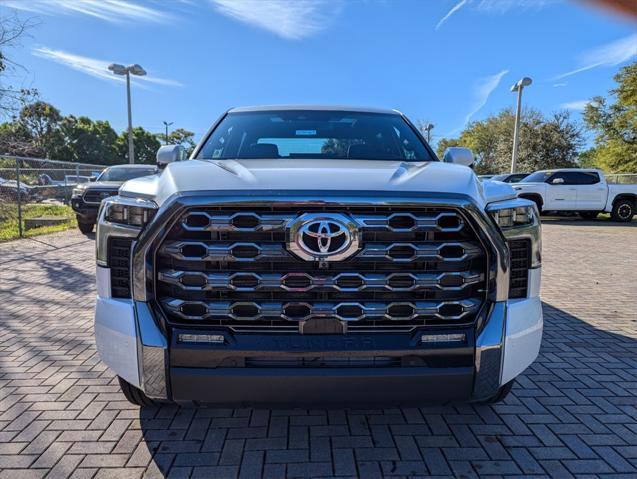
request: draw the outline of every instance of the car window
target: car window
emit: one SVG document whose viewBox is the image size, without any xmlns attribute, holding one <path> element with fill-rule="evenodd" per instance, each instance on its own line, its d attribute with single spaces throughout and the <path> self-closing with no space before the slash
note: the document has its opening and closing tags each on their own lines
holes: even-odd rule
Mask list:
<svg viewBox="0 0 637 479">
<path fill-rule="evenodd" d="M 98 177 L 97 181 L 125 181 L 144 176 L 152 175 L 156 173 L 156 168 L 125 168 L 120 167 L 116 168 L 108 168 L 102 172 L 102 174 Z"/>
<path fill-rule="evenodd" d="M 227 114 L 206 141 L 199 154 L 198 159 L 270 159 L 274 158 L 307 159 L 354 159 L 420 161 L 436 161 L 435 157 L 428 151 L 422 140 L 402 116 L 395 114 L 341 111 L 291 110 L 276 111 L 237 112 Z"/>
<path fill-rule="evenodd" d="M 595 172 L 585 172 L 566 171 L 562 172 L 557 172 L 549 179 L 549 183 L 551 183 L 557 178 L 561 178 L 565 181 L 561 184 L 568 185 L 588 185 L 595 184 L 599 182 L 599 175 Z"/>
<path fill-rule="evenodd" d="M 553 172 L 551 171 L 540 171 L 533 173 L 528 176 L 522 180 L 520 181 L 523 182 L 546 182 L 551 176 Z"/>
<path fill-rule="evenodd" d="M 508 177 L 505 181 L 508 183 L 514 183 L 519 182 L 525 178 L 528 175 L 524 173 L 522 174 L 513 174 Z"/>
</svg>

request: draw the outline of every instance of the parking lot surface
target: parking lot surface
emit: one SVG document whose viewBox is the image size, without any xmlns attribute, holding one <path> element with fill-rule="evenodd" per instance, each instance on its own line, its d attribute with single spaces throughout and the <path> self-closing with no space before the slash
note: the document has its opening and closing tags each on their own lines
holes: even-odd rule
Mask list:
<svg viewBox="0 0 637 479">
<path fill-rule="evenodd" d="M 92 327 L 94 296 L 94 242 L 74 231 L 0 245 L 0 479 L 78 477 L 182 477 L 205 478 L 240 477 L 414 477 L 430 475 L 443 477 L 504 476 L 535 477 L 637 477 L 637 228 L 605 222 L 547 221 L 544 226 L 544 272 L 542 289 L 545 317 L 545 334 L 540 357 L 519 381 L 505 403 L 495 406 L 451 405 L 442 407 L 326 410 L 188 409 L 169 406 L 139 409 L 126 402 L 112 373 L 100 362 L 94 347 Z"/>
</svg>

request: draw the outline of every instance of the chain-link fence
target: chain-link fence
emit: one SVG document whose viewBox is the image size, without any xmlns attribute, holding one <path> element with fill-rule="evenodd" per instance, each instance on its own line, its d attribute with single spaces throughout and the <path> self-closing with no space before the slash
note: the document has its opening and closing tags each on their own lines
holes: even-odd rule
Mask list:
<svg viewBox="0 0 637 479">
<path fill-rule="evenodd" d="M 38 232 L 62 230 L 73 222 L 74 215 L 69 205 L 73 188 L 98 176 L 106 166 L 90 164 L 0 155 L 0 241 L 30 235 L 29 230 L 37 228 Z"/>
<path fill-rule="evenodd" d="M 610 174 L 606 175 L 607 182 L 613 184 L 637 184 L 637 173 L 632 173 L 630 174 Z"/>
</svg>

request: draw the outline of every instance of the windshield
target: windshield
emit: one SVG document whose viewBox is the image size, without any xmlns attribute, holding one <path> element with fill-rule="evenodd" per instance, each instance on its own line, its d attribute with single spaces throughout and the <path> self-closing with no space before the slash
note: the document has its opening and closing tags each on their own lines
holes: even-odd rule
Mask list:
<svg viewBox="0 0 637 479">
<path fill-rule="evenodd" d="M 501 181 L 507 178 L 508 175 L 504 174 L 500 175 L 496 175 L 490 178 L 491 180 L 496 181 Z"/>
<path fill-rule="evenodd" d="M 554 172 L 548 171 L 540 171 L 531 174 L 520 181 L 521 182 L 545 182 L 545 180 Z"/>
<path fill-rule="evenodd" d="M 109 168 L 103 171 L 101 175 L 97 179 L 97 181 L 125 181 L 144 176 L 156 174 L 156 169 L 151 167 L 147 168 L 126 168 L 118 167 L 116 168 Z"/>
<path fill-rule="evenodd" d="M 419 137 L 399 114 L 304 110 L 287 111 L 246 112 L 230 113 L 225 117 L 206 141 L 199 154 L 198 159 L 269 159 L 274 158 L 327 159 L 352 159 L 426 161 L 435 161 Z"/>
</svg>

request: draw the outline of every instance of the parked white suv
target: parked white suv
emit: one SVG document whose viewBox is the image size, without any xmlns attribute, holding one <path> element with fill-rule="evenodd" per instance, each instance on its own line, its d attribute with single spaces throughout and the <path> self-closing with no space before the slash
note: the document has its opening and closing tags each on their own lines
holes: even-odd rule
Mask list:
<svg viewBox="0 0 637 479">
<path fill-rule="evenodd" d="M 449 149 L 441 162 L 413 125 L 398 111 L 356 108 L 287 106 L 232 109 L 222 116 L 185 162 L 179 146 L 165 146 L 158 152 L 159 175 L 130 180 L 120 187 L 118 196 L 104 199 L 97 221 L 97 299 L 95 317 L 96 346 L 102 359 L 119 377 L 123 392 L 136 405 L 162 401 L 246 404 L 283 403 L 303 406 L 347 403 L 420 404 L 424 401 L 501 401 L 510 390 L 514 380 L 536 359 L 541 342 L 543 323 L 540 297 L 541 251 L 540 225 L 535 203 L 517 197 L 509 184 L 480 182 L 469 167 L 474 156 L 464 148 Z"/>
<path fill-rule="evenodd" d="M 613 220 L 620 222 L 630 222 L 634 216 L 637 203 L 637 184 L 608 184 L 602 171 L 594 169 L 559 169 L 538 171 L 528 176 L 513 186 L 517 192 L 518 197 L 529 199 L 535 202 L 540 211 L 577 211 L 583 218 L 594 219 L 600 212 L 610 212 Z"/>
</svg>

